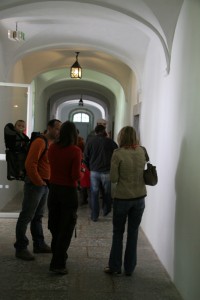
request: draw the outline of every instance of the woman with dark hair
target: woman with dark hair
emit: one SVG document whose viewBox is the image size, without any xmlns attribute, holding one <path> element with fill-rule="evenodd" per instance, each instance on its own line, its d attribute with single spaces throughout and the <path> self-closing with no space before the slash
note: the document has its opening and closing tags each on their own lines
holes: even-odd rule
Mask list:
<svg viewBox="0 0 200 300">
<path fill-rule="evenodd" d="M 114 192 L 113 215 L 113 237 L 108 266 L 104 270 L 105 273 L 112 274 L 121 274 L 123 249 L 123 237 L 127 220 L 127 238 L 124 256 L 124 271 L 127 276 L 131 276 L 135 268 L 137 261 L 137 249 L 138 231 L 144 210 L 145 204 L 146 188 L 143 177 L 143 173 L 146 161 L 144 149 L 138 144 L 135 129 L 129 125 L 120 130 L 118 137 L 119 148 L 114 151 L 111 161 L 111 165 L 110 176 L 111 182 L 116 183 L 116 188 Z"/>
<path fill-rule="evenodd" d="M 65 121 L 61 126 L 59 140 L 50 146 L 49 151 L 49 159 L 51 170 L 50 184 L 48 200 L 48 207 L 49 211 L 48 222 L 48 227 L 52 235 L 51 249 L 52 251 L 52 259 L 50 265 L 50 271 L 63 275 L 67 273 L 66 264 L 67 256 L 67 251 L 69 247 L 76 222 L 77 214 L 76 214 L 78 206 L 77 183 L 81 178 L 81 165 L 82 153 L 80 149 L 77 145 L 77 130 L 75 124 L 69 121 Z"/>
</svg>

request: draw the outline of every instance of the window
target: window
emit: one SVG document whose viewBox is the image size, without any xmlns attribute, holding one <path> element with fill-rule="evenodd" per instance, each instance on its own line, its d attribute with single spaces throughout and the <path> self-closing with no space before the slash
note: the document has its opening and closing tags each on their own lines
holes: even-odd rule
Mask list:
<svg viewBox="0 0 200 300">
<path fill-rule="evenodd" d="M 78 113 L 74 114 L 73 118 L 73 122 L 78 122 L 89 123 L 89 115 L 85 113 Z"/>
</svg>

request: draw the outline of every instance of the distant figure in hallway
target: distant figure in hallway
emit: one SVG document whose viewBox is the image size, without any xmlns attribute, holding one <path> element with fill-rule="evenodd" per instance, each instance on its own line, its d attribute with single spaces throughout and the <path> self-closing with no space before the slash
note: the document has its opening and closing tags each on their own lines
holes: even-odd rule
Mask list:
<svg viewBox="0 0 200 300">
<path fill-rule="evenodd" d="M 50 253 L 51 251 L 50 247 L 45 243 L 44 238 L 42 224 L 42 218 L 44 214 L 48 192 L 48 182 L 50 178 L 50 166 L 48 158 L 48 150 L 46 147 L 46 142 L 49 145 L 58 138 L 61 124 L 60 120 L 54 119 L 49 121 L 47 127 L 47 133 L 40 137 L 36 138 L 31 144 L 25 163 L 26 173 L 24 188 L 24 196 L 22 204 L 22 210 L 20 213 L 16 226 L 16 241 L 14 245 L 16 252 L 16 257 L 27 261 L 36 259 L 27 248 L 29 241 L 25 234 L 29 223 L 33 241 L 33 253 Z"/>
<path fill-rule="evenodd" d="M 83 176 L 79 182 L 78 183 L 78 187 L 80 199 L 80 204 L 83 205 L 88 203 L 90 192 L 90 173 L 87 167 L 84 162 L 83 157 L 84 150 L 85 146 L 85 143 L 83 137 L 80 136 L 79 131 L 77 128 L 78 137 L 77 142 L 77 146 L 81 149 L 82 153 L 82 159 L 81 166 L 81 170 L 85 170 L 83 172 Z"/>
<path fill-rule="evenodd" d="M 106 134 L 107 137 L 108 135 L 106 129 L 107 125 L 107 121 L 105 119 L 101 118 L 102 119 L 97 119 L 96 126 L 100 125 L 104 126 Z M 86 143 L 87 141 L 88 143 L 88 141 L 91 137 L 95 136 L 95 129 L 91 131 L 87 137 Z"/>
<path fill-rule="evenodd" d="M 49 160 L 51 168 L 50 185 L 50 189 L 48 199 L 48 208 L 49 212 L 48 221 L 48 227 L 52 235 L 51 249 L 52 251 L 52 257 L 50 265 L 50 271 L 62 275 L 67 274 L 66 263 L 68 256 L 67 252 L 69 248 L 74 228 L 76 224 L 78 203 L 77 185 L 82 176 L 81 167 L 82 154 L 81 150 L 77 145 L 77 138 L 78 136 L 75 124 L 67 120 L 61 127 L 59 140 L 50 146 L 49 151 Z"/>
<path fill-rule="evenodd" d="M 10 180 L 24 180 L 25 174 L 25 161 L 27 153 L 29 142 L 29 137 L 25 134 L 26 124 L 24 120 L 17 120 L 15 124 L 9 123 L 4 127 L 4 137 L 6 149 L 7 172 L 7 179 Z"/>
<path fill-rule="evenodd" d="M 83 176 L 80 181 L 80 204 L 82 205 L 90 203 L 89 204 L 91 208 L 90 199 L 90 172 L 88 168 L 83 159 L 81 164 L 81 168 L 83 172 Z"/>
<path fill-rule="evenodd" d="M 118 143 L 120 148 L 114 151 L 111 162 L 111 168 L 110 172 L 111 182 L 116 184 L 113 207 L 113 234 L 112 245 L 108 265 L 104 270 L 105 273 L 112 274 L 121 274 L 123 249 L 123 233 L 124 235 L 126 221 L 128 220 L 127 229 L 127 239 L 124 257 L 124 271 L 126 276 L 131 276 L 136 266 L 137 260 L 137 249 L 138 231 L 139 227 L 145 207 L 145 197 L 147 192 L 143 177 L 143 173 L 146 161 L 144 149 L 138 145 L 135 128 L 127 126 L 120 130 L 118 137 Z"/>
<path fill-rule="evenodd" d="M 85 142 L 83 137 L 79 135 L 81 134 L 80 133 L 78 129 L 77 130 L 77 135 L 78 133 L 77 142 L 77 146 L 82 150 L 80 151 L 84 152 Z"/>
<path fill-rule="evenodd" d="M 112 155 L 114 150 L 118 147 L 116 143 L 111 139 L 107 137 L 106 128 L 102 125 L 97 125 L 95 128 L 95 136 L 91 137 L 86 144 L 84 154 L 84 160 L 90 171 L 90 182 L 91 186 L 90 191 L 91 191 L 90 195 L 91 199 L 91 220 L 95 222 L 98 220 L 100 211 L 99 198 L 99 191 L 102 186 L 103 208 L 103 214 L 104 216 L 108 215 L 111 211 L 112 202 L 111 195 L 110 169 L 110 164 Z"/>
</svg>

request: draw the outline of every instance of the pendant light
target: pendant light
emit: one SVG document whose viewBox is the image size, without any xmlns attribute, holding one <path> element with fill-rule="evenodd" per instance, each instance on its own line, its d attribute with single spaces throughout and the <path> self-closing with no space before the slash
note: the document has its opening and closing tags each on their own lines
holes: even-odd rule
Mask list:
<svg viewBox="0 0 200 300">
<path fill-rule="evenodd" d="M 76 60 L 72 66 L 71 65 L 70 74 L 71 78 L 80 79 L 81 79 L 82 75 L 82 69 L 79 63 L 78 62 L 78 56 L 80 52 L 76 52 Z"/>
</svg>

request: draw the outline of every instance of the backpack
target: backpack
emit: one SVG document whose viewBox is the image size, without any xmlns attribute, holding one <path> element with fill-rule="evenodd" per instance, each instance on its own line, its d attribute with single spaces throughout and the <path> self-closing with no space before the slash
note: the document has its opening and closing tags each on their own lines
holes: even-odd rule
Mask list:
<svg viewBox="0 0 200 300">
<path fill-rule="evenodd" d="M 36 138 L 40 138 L 44 140 L 45 142 L 45 148 L 40 157 L 41 160 L 41 158 L 45 153 L 48 148 L 48 141 L 46 137 L 39 132 L 33 132 L 32 131 L 31 136 L 28 147 L 27 152 L 28 155 L 28 152 L 32 143 Z"/>
<path fill-rule="evenodd" d="M 40 158 L 42 157 L 48 148 L 48 142 L 46 138 L 39 132 L 32 132 L 30 140 L 25 134 L 18 134 L 14 129 L 14 128 L 13 124 L 9 123 L 5 126 L 4 131 L 4 136 L 6 149 L 5 151 L 6 155 L 7 169 L 7 179 L 10 180 L 24 180 L 26 174 L 25 165 L 25 161 L 31 145 L 33 141 L 37 138 L 42 138 L 45 142 L 45 148 Z"/>
<path fill-rule="evenodd" d="M 48 149 L 48 141 L 46 137 L 39 132 L 32 132 L 27 151 L 26 156 L 27 157 L 30 147 L 32 143 L 36 138 L 40 138 L 44 140 L 45 144 L 45 148 L 41 155 L 39 159 L 43 158 L 42 157 Z"/>
</svg>

